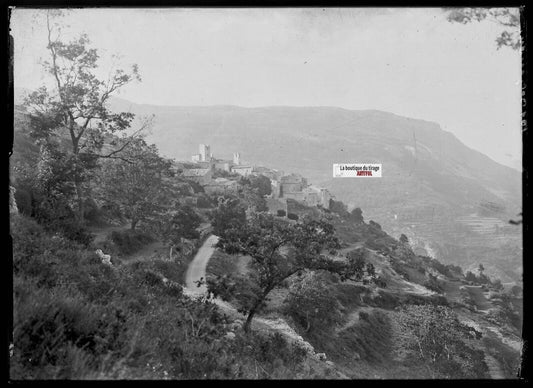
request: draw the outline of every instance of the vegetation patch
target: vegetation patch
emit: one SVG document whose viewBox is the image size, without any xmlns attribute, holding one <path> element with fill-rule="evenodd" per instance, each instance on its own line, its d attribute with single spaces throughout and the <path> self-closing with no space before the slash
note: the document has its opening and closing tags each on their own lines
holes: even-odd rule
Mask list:
<svg viewBox="0 0 533 388">
<path fill-rule="evenodd" d="M 108 239 L 110 241 L 114 244 L 117 249 L 119 254 L 126 256 L 130 255 L 138 251 L 143 248 L 147 244 L 151 243 L 155 240 L 151 236 L 143 232 L 136 230 L 129 230 L 117 231 L 112 231 Z"/>
<path fill-rule="evenodd" d="M 221 276 L 231 274 L 237 274 L 239 271 L 238 262 L 239 258 L 236 256 L 227 254 L 217 249 L 211 257 L 207 265 L 206 272 L 207 275 L 216 276 Z"/>
<path fill-rule="evenodd" d="M 338 339 L 335 345 L 330 347 L 329 351 L 330 357 L 340 357 L 343 359 L 353 359 L 355 354 L 359 355 L 361 359 L 373 364 L 380 364 L 389 361 L 392 348 L 392 344 L 391 340 L 392 334 L 392 329 L 387 314 L 379 310 L 373 310 L 362 318 L 354 325 L 349 327 L 338 334 Z"/>
</svg>

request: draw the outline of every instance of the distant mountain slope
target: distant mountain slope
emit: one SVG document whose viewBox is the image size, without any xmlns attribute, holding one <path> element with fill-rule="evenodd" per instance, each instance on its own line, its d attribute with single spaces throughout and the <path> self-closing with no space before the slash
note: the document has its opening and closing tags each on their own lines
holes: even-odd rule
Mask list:
<svg viewBox="0 0 533 388">
<path fill-rule="evenodd" d="M 482 261 L 490 273 L 501 275 L 503 281 L 517 280 L 521 273 L 521 241 L 520 228 L 508 225 L 507 221 L 521 210 L 521 174 L 515 170 L 497 163 L 479 152 L 465 146 L 452 134 L 441 129 L 437 124 L 373 110 L 355 111 L 331 107 L 277 107 L 245 108 L 233 106 L 188 107 L 140 105 L 114 97 L 111 102 L 113 110 L 131 111 L 139 117 L 155 114 L 154 128 L 147 139 L 157 145 L 163 155 L 181 160 L 190 160 L 190 155 L 198 153 L 198 143 L 208 143 L 214 156 L 229 158 L 233 152 L 240 152 L 243 161 L 291 172 L 299 172 L 313 183 L 324 185 L 339 199 L 352 207 L 362 207 L 366 219 L 375 219 L 393 236 L 405 232 L 416 247 L 445 261 L 476 267 L 476 262 Z M 332 163 L 373 162 L 383 164 L 383 177 L 374 179 L 332 178 Z"/>
<path fill-rule="evenodd" d="M 196 107 L 168 107 L 132 104 L 124 100 L 113 99 L 114 109 L 130 110 L 139 115 L 155 114 L 156 119 L 151 138 L 165 155 L 180 159 L 189 159 L 191 154 L 196 153 L 198 143 L 208 143 L 216 156 L 229 156 L 236 151 L 241 152 L 242 157 L 251 163 L 262 164 L 288 171 L 299 171 L 315 182 L 325 182 L 341 194 L 344 187 L 375 191 L 400 181 L 416 185 L 411 188 L 436 196 L 435 200 L 458 206 L 477 204 L 482 201 L 513 204 L 520 201 L 520 175 L 517 171 L 499 164 L 482 154 L 465 146 L 450 133 L 444 131 L 436 124 L 420 120 L 411 119 L 380 111 L 351 111 L 338 108 L 322 107 L 305 108 L 285 107 L 246 108 L 231 106 Z M 337 162 L 376 162 L 384 164 L 384 180 L 369 180 L 331 179 L 332 164 Z"/>
<path fill-rule="evenodd" d="M 243 159 L 251 163 L 279 169 L 288 172 L 299 172 L 312 182 L 324 185 L 338 198 L 352 207 L 362 207 L 365 217 L 374 219 L 392 234 L 406 233 L 417 247 L 435 255 L 445 261 L 476 267 L 476 262 L 483 261 L 489 274 L 501 276 L 504 281 L 518 280 L 521 273 L 521 251 L 513 248 L 521 247 L 521 237 L 518 228 L 507 225 L 506 221 L 521 210 L 521 174 L 515 170 L 497 163 L 479 152 L 465 146 L 452 134 L 443 130 L 435 123 L 402 117 L 389 113 L 371 110 L 355 111 L 331 107 L 279 107 L 245 108 L 233 106 L 183 107 L 140 105 L 120 99 L 112 99 L 113 109 L 132 111 L 140 116 L 155 114 L 155 124 L 149 140 L 155 143 L 165 156 L 188 160 L 200 143 L 210 144 L 213 154 L 218 157 L 231 157 L 233 152 L 240 152 Z M 374 162 L 383 164 L 383 179 L 332 179 L 332 164 L 343 162 Z M 479 229 L 479 222 L 492 224 L 489 228 Z M 497 233 L 495 224 L 490 219 L 496 219 L 499 223 Z M 513 249 L 503 248 L 504 243 Z"/>
</svg>

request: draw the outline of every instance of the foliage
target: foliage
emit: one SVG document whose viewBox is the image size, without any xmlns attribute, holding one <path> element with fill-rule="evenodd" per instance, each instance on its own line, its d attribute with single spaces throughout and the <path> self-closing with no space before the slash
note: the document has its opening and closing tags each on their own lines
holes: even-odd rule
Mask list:
<svg viewBox="0 0 533 388">
<path fill-rule="evenodd" d="M 484 377 L 487 370 L 478 352 L 467 344 L 468 340 L 479 338 L 481 333 L 470 327 L 460 323 L 452 309 L 443 306 L 421 305 L 408 305 L 398 309 L 397 320 L 402 332 L 401 341 L 398 346 L 403 348 L 407 354 L 420 360 L 438 370 L 445 378 L 469 378 Z"/>
<path fill-rule="evenodd" d="M 288 213 L 287 216 L 288 219 L 294 220 L 298 220 L 298 218 L 299 218 L 297 214 L 292 213 Z"/>
<path fill-rule="evenodd" d="M 277 212 L 277 216 L 281 217 L 285 217 L 286 215 L 286 211 L 281 209 L 278 209 Z"/>
<path fill-rule="evenodd" d="M 356 207 L 358 208 L 355 208 L 351 211 L 350 216 L 351 220 L 356 224 L 362 224 L 364 223 L 364 219 L 361 208 Z"/>
<path fill-rule="evenodd" d="M 182 239 L 197 239 L 201 236 L 197 230 L 201 222 L 201 218 L 192 207 L 185 205 L 176 205 L 171 210 L 167 211 L 162 218 L 162 226 L 161 230 L 164 240 L 169 242 L 173 245 L 179 245 Z"/>
<path fill-rule="evenodd" d="M 103 197 L 108 204 L 116 204 L 124 216 L 131 221 L 131 228 L 135 229 L 138 222 L 151 221 L 164 211 L 166 203 L 171 195 L 171 186 L 165 181 L 165 177 L 170 173 L 170 162 L 160 157 L 154 145 L 148 145 L 142 138 L 131 141 L 129 145 L 122 153 L 122 159 L 116 160 L 110 160 L 105 163 L 102 172 L 101 189 Z"/>
<path fill-rule="evenodd" d="M 520 17 L 518 9 L 508 8 L 452 8 L 448 13 L 448 21 L 465 24 L 473 22 L 480 22 L 484 20 L 489 20 L 505 28 L 496 40 L 498 50 L 499 48 L 506 46 L 516 50 L 520 49 L 521 45 L 520 28 Z"/>
<path fill-rule="evenodd" d="M 370 219 L 369 224 L 372 228 L 374 228 L 378 230 L 382 230 L 381 225 L 376 222 L 372 220 L 371 221 Z"/>
<path fill-rule="evenodd" d="M 348 327 L 339 333 L 336 343 L 337 349 L 331 349 L 329 353 L 336 354 L 341 354 L 347 358 L 351 358 L 355 352 L 364 360 L 371 363 L 387 365 L 391 362 L 390 357 L 392 346 L 392 329 L 390 319 L 387 314 L 379 310 L 374 310 L 370 312 L 361 314 L 363 318 L 359 320 L 357 324 Z M 334 342 L 331 346 L 335 346 Z"/>
<path fill-rule="evenodd" d="M 349 258 L 346 262 L 336 261 L 326 256 L 323 251 L 335 252 L 339 245 L 332 226 L 325 221 L 305 219 L 301 222 L 294 224 L 290 224 L 271 215 L 263 213 L 258 213 L 242 224 L 233 224 L 230 229 L 225 230 L 219 241 L 217 246 L 227 253 L 232 254 L 238 253 L 251 256 L 251 273 L 235 281 L 229 277 L 213 279 L 208 281 L 208 288 L 210 292 L 227 300 L 233 297 L 237 298 L 240 305 L 240 309 L 247 317 L 244 328 L 248 331 L 252 320 L 256 312 L 263 307 L 269 293 L 286 279 L 307 269 L 312 270 L 323 270 L 340 274 L 342 280 L 361 278 L 363 269 L 359 262 Z"/>
<path fill-rule="evenodd" d="M 438 280 L 436 276 L 435 276 L 430 273 L 428 273 L 428 279 L 423 285 L 430 290 L 438 293 L 441 294 L 443 293 L 443 289 Z"/>
<path fill-rule="evenodd" d="M 408 244 L 409 242 L 409 241 L 406 235 L 405 234 L 401 234 L 400 239 L 399 237 L 399 241 L 403 244 Z"/>
<path fill-rule="evenodd" d="M 102 264 L 96 255 L 65 239 L 48 235 L 44 229 L 34 221 L 21 216 L 15 216 L 12 221 L 14 261 L 14 282 L 13 351 L 10 361 L 10 375 L 12 379 L 149 379 L 290 378 L 306 376 L 302 366 L 305 354 L 301 349 L 292 346 L 279 336 L 237 335 L 234 341 L 225 338 L 227 319 L 219 313 L 216 305 L 198 302 L 184 297 L 180 287 L 163 283 L 162 278 L 175 279 L 178 275 L 175 264 L 166 262 L 142 263 L 111 268 Z"/>
<path fill-rule="evenodd" d="M 260 196 L 270 195 L 272 191 L 271 190 L 271 182 L 269 178 L 263 175 L 256 175 L 258 176 L 253 175 L 248 178 L 243 178 L 243 183 L 249 184 L 251 188 L 256 189 Z"/>
<path fill-rule="evenodd" d="M 523 295 L 523 291 L 522 287 L 521 287 L 517 285 L 513 285 L 510 290 L 510 294 L 516 297 L 520 297 Z"/>
<path fill-rule="evenodd" d="M 246 222 L 245 208 L 239 200 L 238 198 L 230 196 L 218 197 L 218 203 L 217 208 L 212 212 L 211 223 L 213 227 L 213 233 L 216 235 L 221 237 L 225 235 L 226 231 L 243 224 Z"/>
<path fill-rule="evenodd" d="M 91 171 L 97 167 L 96 161 L 101 158 L 117 158 L 125 146 L 106 153 L 101 153 L 107 137 L 111 135 L 128 129 L 133 119 L 133 113 L 111 113 L 106 105 L 112 94 L 135 79 L 140 80 L 135 64 L 130 75 L 123 70 L 116 70 L 106 81 L 98 79 L 96 74 L 98 55 L 96 49 L 89 47 L 89 38 L 85 35 L 66 43 L 60 39 L 61 32 L 57 24 L 52 26 L 51 12 L 47 12 L 48 48 L 51 60 L 43 62 L 44 70 L 50 75 L 54 85 L 54 90 L 43 86 L 29 95 L 24 103 L 30 115 L 31 133 L 49 154 L 42 157 L 44 162 L 40 173 L 60 178 L 61 184 L 73 186 L 77 207 L 77 221 L 82 222 L 84 200 L 87 195 L 88 183 L 92 176 Z"/>
<path fill-rule="evenodd" d="M 260 193 L 260 189 L 256 188 L 246 185 L 242 185 L 237 189 L 238 197 L 244 206 L 252 211 L 259 212 L 263 212 L 268 211 L 265 198 Z"/>
<path fill-rule="evenodd" d="M 284 302 L 284 310 L 305 332 L 316 331 L 332 330 L 335 326 L 343 321 L 343 316 L 341 311 L 341 307 L 335 296 L 334 292 L 320 272 L 306 272 L 296 279 L 292 284 L 288 295 Z"/>
<path fill-rule="evenodd" d="M 113 231 L 109 238 L 117 248 L 119 252 L 124 255 L 129 255 L 135 253 L 147 244 L 153 242 L 153 238 L 145 233 L 139 231 L 133 230 L 126 230 L 122 231 Z"/>
<path fill-rule="evenodd" d="M 342 217 L 346 217 L 349 216 L 349 211 L 348 213 L 347 207 L 342 201 L 338 201 L 331 199 L 330 198 L 329 206 L 329 210 L 335 213 L 336 213 Z"/>
</svg>

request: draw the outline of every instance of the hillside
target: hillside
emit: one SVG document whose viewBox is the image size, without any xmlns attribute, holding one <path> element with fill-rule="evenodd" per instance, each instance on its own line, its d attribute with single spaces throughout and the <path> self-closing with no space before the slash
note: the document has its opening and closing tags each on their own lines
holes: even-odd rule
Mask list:
<svg viewBox="0 0 533 388">
<path fill-rule="evenodd" d="M 340 250 L 326 253 L 336 262 L 351 263 L 351 258 L 360 258 L 375 271 L 375 279 L 346 280 L 334 273 L 306 270 L 279 284 L 259 311 L 252 330 L 246 333 L 238 303 L 246 292 L 232 291 L 228 304 L 210 303 L 190 297 L 185 276 L 210 239 L 206 237 L 220 225 L 216 222 L 231 220 L 231 213 L 212 197 L 191 189 L 174 193 L 205 199 L 189 207 L 190 213 L 180 213 L 178 221 L 196 214 L 198 236 L 180 240 L 173 253 L 159 228 L 147 221 L 134 231 L 123 219 L 128 213 L 97 206 L 87 225 L 74 229 L 68 218 L 55 215 L 52 223 L 31 215 L 36 202 L 32 194 L 25 203 L 21 182 L 14 178 L 16 201 L 20 214 L 12 214 L 14 298 L 13 337 L 10 360 L 11 376 L 16 379 L 178 379 L 349 378 L 353 379 L 444 378 L 516 378 L 521 352 L 522 299 L 520 288 L 506 289 L 498 280 L 466 273 L 461 269 L 413 252 L 414 241 L 398 241 L 374 221 L 358 222 L 348 213 L 341 214 L 293 202 L 288 210 L 297 218 L 272 217 L 279 227 L 297 228 L 298 223 L 306 223 L 305 214 L 317 217 L 332 225 L 331 231 L 341 241 Z M 25 111 L 17 109 L 14 165 L 28 169 L 13 170 L 13 177 L 24 179 L 21 173 L 37 168 L 39 149 L 28 134 Z M 256 279 L 258 267 L 250 264 L 253 259 L 240 257 L 217 250 L 208 260 L 206 276 L 243 274 L 248 279 Z M 421 317 L 431 325 L 442 325 L 441 317 L 455 328 L 436 326 L 439 346 L 433 360 L 413 347 L 418 337 L 409 327 Z M 244 190 L 237 199 L 244 218 L 239 227 L 250 230 L 246 213 L 257 202 Z M 491 229 L 490 225 L 464 215 L 461 220 L 481 232 Z M 99 249 L 109 255 L 107 264 L 99 255 Z M 248 183 L 242 178 L 238 183 L 243 191 Z M 175 177 L 174 184 L 181 187 L 184 183 Z M 425 342 L 424 348 L 431 351 L 431 342 Z"/>
<path fill-rule="evenodd" d="M 113 109 L 131 111 L 140 116 L 155 115 L 155 121 L 149 139 L 158 146 L 163 155 L 188 161 L 199 143 L 208 143 L 216 157 L 229 157 L 238 150 L 243 159 L 256 165 L 263 165 L 289 172 L 299 172 L 313 183 L 322 184 L 350 207 L 363 207 L 367 218 L 376 220 L 392 235 L 407 234 L 420 252 L 434 255 L 441 260 L 474 268 L 482 261 L 488 272 L 506 282 L 521 281 L 521 230 L 506 223 L 521 210 L 521 175 L 517 171 L 499 164 L 482 154 L 465 146 L 452 134 L 443 130 L 435 123 L 407 118 L 380 111 L 354 111 L 329 107 L 284 107 L 244 108 L 234 106 L 184 107 L 137 105 L 121 99 L 112 99 Z M 374 162 L 383 164 L 383 179 L 331 179 L 332 164 L 341 162 Z"/>
</svg>

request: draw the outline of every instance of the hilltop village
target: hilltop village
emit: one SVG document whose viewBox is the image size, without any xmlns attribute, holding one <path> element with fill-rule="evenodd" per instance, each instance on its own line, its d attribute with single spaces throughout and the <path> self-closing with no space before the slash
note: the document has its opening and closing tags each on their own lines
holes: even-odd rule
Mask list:
<svg viewBox="0 0 533 388">
<path fill-rule="evenodd" d="M 306 179 L 299 174 L 294 173 L 286 174 L 282 171 L 265 167 L 252 165 L 243 161 L 239 152 L 235 152 L 232 159 L 220 159 L 213 156 L 210 145 L 200 144 L 198 154 L 192 155 L 191 162 L 174 162 L 173 167 L 176 174 L 186 180 L 192 181 L 200 185 L 207 194 L 232 194 L 238 189 L 238 181 L 243 178 L 254 176 L 263 176 L 269 179 L 271 186 L 271 194 L 265 196 L 269 212 L 275 214 L 280 210 L 287 212 L 287 200 L 293 200 L 311 207 L 319 206 L 328 209 L 332 196 L 327 189 L 309 184 Z"/>
</svg>

